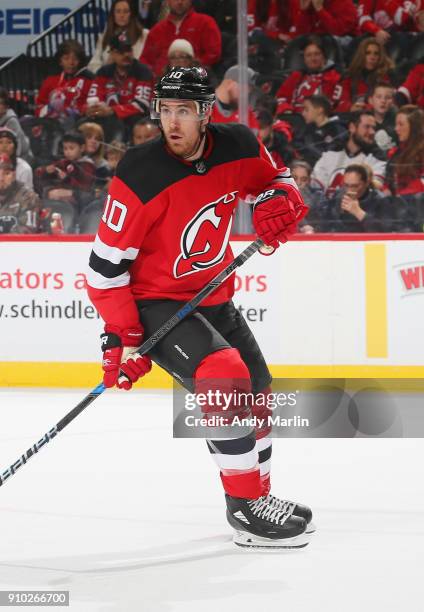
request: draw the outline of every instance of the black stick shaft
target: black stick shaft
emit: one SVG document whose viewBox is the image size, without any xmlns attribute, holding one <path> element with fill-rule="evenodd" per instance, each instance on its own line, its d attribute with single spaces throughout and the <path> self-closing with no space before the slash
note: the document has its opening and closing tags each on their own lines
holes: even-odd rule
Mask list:
<svg viewBox="0 0 424 612">
<path fill-rule="evenodd" d="M 197 294 L 181 308 L 150 337 L 140 346 L 139 351 L 142 354 L 147 353 L 155 345 L 172 329 L 183 319 L 189 315 L 194 309 L 239 267 L 243 264 L 264 245 L 262 239 L 257 239 L 245 249 L 223 270 L 213 279 Z M 76 406 L 69 412 L 51 429 L 37 442 L 33 445 L 11 465 L 4 471 L 0 475 L 0 487 L 7 480 L 34 455 L 72 421 L 105 390 L 104 384 L 100 383 Z"/>
</svg>

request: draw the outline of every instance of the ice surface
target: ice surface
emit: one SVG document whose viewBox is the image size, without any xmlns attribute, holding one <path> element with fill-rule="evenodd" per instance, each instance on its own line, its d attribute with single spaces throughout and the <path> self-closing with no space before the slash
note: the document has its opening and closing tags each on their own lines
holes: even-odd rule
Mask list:
<svg viewBox="0 0 424 612">
<path fill-rule="evenodd" d="M 1 546 L 0 559 L 0 589 L 69 589 L 72 611 L 163 612 L 256 612 L 269 609 L 298 612 L 389 612 L 403 609 L 422 610 L 424 606 L 422 590 L 424 534 L 423 443 L 418 439 L 275 440 L 273 460 L 273 493 L 312 505 L 318 530 L 308 548 L 292 553 L 251 553 L 234 547 L 225 517 L 223 494 L 217 472 L 202 440 L 173 440 L 171 398 L 169 393 L 107 391 L 0 489 Z M 30 390 L 1 390 L 0 471 L 4 470 L 86 395 L 87 391 Z"/>
</svg>

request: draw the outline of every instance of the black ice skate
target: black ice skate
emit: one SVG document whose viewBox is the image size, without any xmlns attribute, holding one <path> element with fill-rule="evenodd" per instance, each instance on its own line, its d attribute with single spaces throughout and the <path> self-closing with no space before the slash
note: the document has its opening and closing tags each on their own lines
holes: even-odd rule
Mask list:
<svg viewBox="0 0 424 612">
<path fill-rule="evenodd" d="M 305 533 L 309 535 L 316 531 L 316 527 L 312 520 L 312 510 L 308 506 L 304 505 L 294 502 L 280 499 L 270 494 L 267 497 L 268 503 L 273 506 L 279 508 L 282 512 L 287 512 L 291 515 L 294 515 L 303 518 L 307 523 L 307 525 Z"/>
<path fill-rule="evenodd" d="M 227 511 L 227 520 L 235 530 L 233 540 L 235 544 L 243 547 L 261 549 L 269 548 L 276 549 L 292 549 L 301 548 L 307 545 L 309 541 L 306 531 L 307 523 L 305 519 L 291 514 L 270 503 L 268 497 L 261 497 L 256 500 L 251 500 L 233 497 L 226 495 Z"/>
</svg>

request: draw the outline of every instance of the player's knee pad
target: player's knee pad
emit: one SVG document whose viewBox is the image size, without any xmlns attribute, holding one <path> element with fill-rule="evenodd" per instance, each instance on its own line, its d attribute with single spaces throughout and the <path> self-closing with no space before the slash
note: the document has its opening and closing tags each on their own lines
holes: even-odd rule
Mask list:
<svg viewBox="0 0 424 612">
<path fill-rule="evenodd" d="M 272 429 L 272 424 L 270 419 L 273 413 L 269 406 L 271 405 L 269 401 L 272 391 L 270 385 L 260 392 L 255 395 L 251 407 L 252 415 L 255 419 L 255 432 L 257 440 L 261 439 L 270 434 Z"/>
<path fill-rule="evenodd" d="M 217 351 L 206 356 L 196 369 L 194 377 L 195 389 L 196 394 L 204 394 L 208 397 L 207 405 L 202 407 L 202 411 L 206 413 L 225 413 L 228 417 L 233 416 L 245 417 L 250 416 L 250 405 L 252 399 L 250 373 L 238 350 L 233 348 L 228 348 Z"/>
</svg>

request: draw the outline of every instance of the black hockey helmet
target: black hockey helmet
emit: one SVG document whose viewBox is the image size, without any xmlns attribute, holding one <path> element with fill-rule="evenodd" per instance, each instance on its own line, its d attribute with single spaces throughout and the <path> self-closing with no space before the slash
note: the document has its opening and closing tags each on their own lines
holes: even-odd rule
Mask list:
<svg viewBox="0 0 424 612">
<path fill-rule="evenodd" d="M 153 119 L 159 119 L 160 112 L 159 103 L 161 99 L 168 99 L 191 100 L 198 103 L 198 110 L 200 115 L 204 115 L 207 109 L 212 107 L 215 100 L 215 92 L 210 83 L 207 71 L 203 68 L 199 67 L 173 67 L 159 80 L 154 91 L 154 96 L 152 101 L 151 114 Z"/>
</svg>

